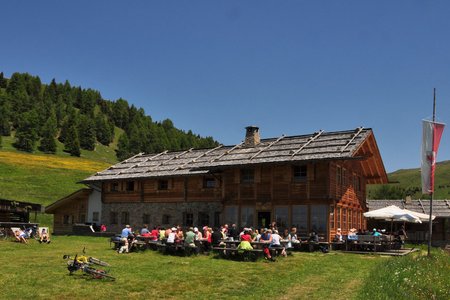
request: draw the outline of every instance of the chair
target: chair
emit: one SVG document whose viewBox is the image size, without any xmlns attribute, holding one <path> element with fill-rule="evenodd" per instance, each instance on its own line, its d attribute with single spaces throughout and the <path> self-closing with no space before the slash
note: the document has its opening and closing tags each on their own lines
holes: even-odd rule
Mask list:
<svg viewBox="0 0 450 300">
<path fill-rule="evenodd" d="M 16 240 L 16 241 L 20 242 L 27 243 L 27 238 L 28 238 L 26 234 L 21 228 L 17 227 L 12 227 L 10 228 Z"/>
</svg>

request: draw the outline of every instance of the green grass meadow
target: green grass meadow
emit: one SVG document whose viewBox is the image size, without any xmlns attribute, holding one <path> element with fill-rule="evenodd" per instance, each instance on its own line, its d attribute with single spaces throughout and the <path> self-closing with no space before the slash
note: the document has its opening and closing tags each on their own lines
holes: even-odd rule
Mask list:
<svg viewBox="0 0 450 300">
<path fill-rule="evenodd" d="M 286 258 L 281 258 L 274 262 L 259 261 L 255 262 L 243 262 L 218 259 L 213 256 L 202 256 L 182 257 L 165 255 L 149 250 L 137 253 L 119 254 L 111 249 L 107 238 L 64 236 L 54 236 L 51 244 L 40 244 L 33 240 L 27 245 L 9 241 L 1 240 L 0 273 L 1 299 L 367 299 L 450 299 L 450 256 L 439 249 L 434 249 L 432 258 L 425 257 L 426 251 L 403 257 L 388 257 L 373 255 L 346 254 L 338 252 L 332 252 L 328 254 L 296 252 Z M 63 255 L 80 253 L 85 246 L 87 254 L 111 263 L 110 274 L 116 277 L 116 281 L 92 279 L 78 272 L 70 277 Z"/>
</svg>

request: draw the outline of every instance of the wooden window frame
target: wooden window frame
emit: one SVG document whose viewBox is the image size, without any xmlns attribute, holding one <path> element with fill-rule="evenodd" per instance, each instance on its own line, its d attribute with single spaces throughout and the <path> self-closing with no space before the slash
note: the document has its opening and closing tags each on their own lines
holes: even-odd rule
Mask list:
<svg viewBox="0 0 450 300">
<path fill-rule="evenodd" d="M 159 179 L 157 182 L 158 186 L 158 190 L 161 191 L 169 190 L 170 184 L 169 185 L 169 180 L 167 179 Z"/>
<path fill-rule="evenodd" d="M 255 169 L 247 168 L 240 170 L 240 180 L 241 184 L 254 184 L 255 182 Z"/>
<path fill-rule="evenodd" d="M 293 166 L 292 167 L 292 174 L 293 182 L 303 182 L 307 180 L 308 173 L 308 169 L 307 165 L 295 165 Z"/>
<path fill-rule="evenodd" d="M 211 177 L 209 177 L 205 176 L 204 178 L 203 176 L 203 185 L 202 185 L 204 189 L 212 189 L 216 188 L 217 183 L 215 178 Z"/>
<path fill-rule="evenodd" d="M 136 188 L 136 182 L 134 181 L 126 181 L 126 191 L 129 192 L 134 192 Z"/>
<path fill-rule="evenodd" d="M 119 192 L 120 190 L 120 186 L 119 182 L 115 181 L 117 182 L 111 182 L 110 189 L 111 192 Z"/>
</svg>

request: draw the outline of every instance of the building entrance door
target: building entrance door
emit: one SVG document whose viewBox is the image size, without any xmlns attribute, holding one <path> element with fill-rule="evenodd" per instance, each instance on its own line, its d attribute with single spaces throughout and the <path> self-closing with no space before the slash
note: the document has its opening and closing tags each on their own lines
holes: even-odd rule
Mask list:
<svg viewBox="0 0 450 300">
<path fill-rule="evenodd" d="M 258 229 L 263 228 L 268 228 L 270 225 L 271 216 L 271 212 L 258 212 L 258 219 L 257 223 L 258 225 Z"/>
</svg>

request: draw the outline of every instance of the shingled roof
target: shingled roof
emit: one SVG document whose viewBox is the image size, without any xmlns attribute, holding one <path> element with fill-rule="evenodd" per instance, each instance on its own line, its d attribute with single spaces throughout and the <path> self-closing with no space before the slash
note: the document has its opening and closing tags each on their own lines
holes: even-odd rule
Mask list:
<svg viewBox="0 0 450 300">
<path fill-rule="evenodd" d="M 206 174 L 214 170 L 235 167 L 268 164 L 292 163 L 319 160 L 337 160 L 356 159 L 367 160 L 374 159 L 378 160 L 376 171 L 373 171 L 374 167 L 370 166 L 373 183 L 387 183 L 387 177 L 371 129 L 361 127 L 354 130 L 331 132 L 318 131 L 312 134 L 295 136 L 282 136 L 277 138 L 261 139 L 260 143 L 254 146 L 248 146 L 243 142 L 233 146 L 220 146 L 208 149 L 191 149 L 184 151 L 176 151 L 172 152 L 166 151 L 156 154 L 145 154 L 141 153 L 89 177 L 81 182 L 85 183 L 123 179 L 136 179 L 160 177 L 167 177 Z M 372 144 L 364 151 L 360 150 L 362 145 L 371 138 Z"/>
<path fill-rule="evenodd" d="M 399 200 L 367 200 L 367 205 L 370 211 L 378 209 L 392 205 L 396 205 L 398 207 L 425 214 L 429 214 L 430 206 L 430 200 L 414 200 L 406 201 L 401 199 Z M 432 214 L 438 217 L 450 218 L 450 200 L 433 200 L 433 210 Z"/>
</svg>

